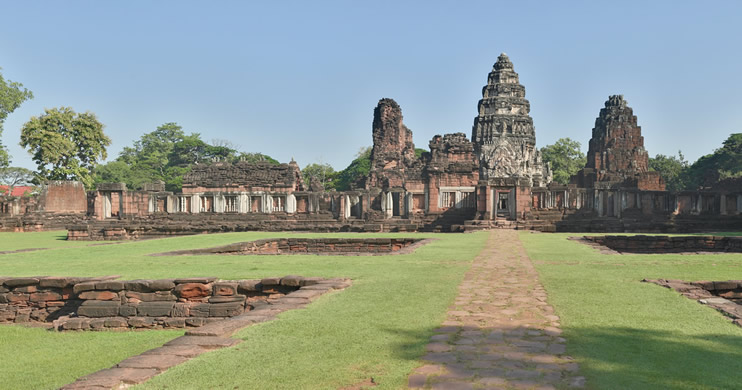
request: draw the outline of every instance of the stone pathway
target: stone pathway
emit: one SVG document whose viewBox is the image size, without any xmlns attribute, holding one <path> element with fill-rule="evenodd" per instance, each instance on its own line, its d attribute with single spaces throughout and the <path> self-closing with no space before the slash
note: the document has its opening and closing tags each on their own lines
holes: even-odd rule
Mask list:
<svg viewBox="0 0 742 390">
<path fill-rule="evenodd" d="M 546 303 L 547 296 L 538 279 L 538 275 L 514 230 L 493 230 L 490 235 L 486 248 L 475 260 L 461 285 L 455 303 L 448 311 L 446 321 L 436 331 L 426 349 L 427 353 L 423 357 L 427 364 L 416 369 L 409 378 L 409 388 L 458 389 L 548 389 L 584 386 L 584 378 L 578 375 L 578 365 L 569 356 L 565 356 L 565 340 L 561 336 L 559 317 L 555 315 L 552 307 Z"/>
</svg>

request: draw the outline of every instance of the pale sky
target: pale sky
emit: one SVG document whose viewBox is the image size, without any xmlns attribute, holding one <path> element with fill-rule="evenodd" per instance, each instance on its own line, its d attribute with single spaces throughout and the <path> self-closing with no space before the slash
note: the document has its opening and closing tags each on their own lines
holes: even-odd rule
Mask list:
<svg viewBox="0 0 742 390">
<path fill-rule="evenodd" d="M 7 118 L 2 140 L 9 148 L 13 165 L 36 168 L 27 152 L 18 146 L 21 125 L 47 108 L 69 106 L 79 112 L 95 112 L 113 143 L 109 149 L 109 161 L 143 134 L 166 122 L 179 122 L 187 133 L 200 132 L 204 140 L 227 139 L 245 151 L 265 153 L 285 163 L 294 157 L 302 167 L 313 162 L 328 162 L 337 170 L 347 166 L 361 147 L 370 146 L 373 109 L 380 98 L 394 98 L 400 105 L 417 147 L 428 149 L 428 142 L 436 133 L 465 132 L 468 137 L 487 76 L 501 51 L 509 55 L 527 90 L 539 148 L 566 136 L 581 142 L 585 151 L 596 116 L 610 94 L 623 94 L 638 117 L 649 155 L 683 152 L 690 162 L 718 147 L 731 133 L 742 132 L 742 53 L 742 1 L 486 1 L 476 2 L 398 1 L 348 2 L 300 1 L 217 1 L 213 2 L 153 1 L 102 2 L 90 1 L 8 1 L 0 7 L 0 67 L 5 78 L 23 83 L 36 96 Z"/>
</svg>

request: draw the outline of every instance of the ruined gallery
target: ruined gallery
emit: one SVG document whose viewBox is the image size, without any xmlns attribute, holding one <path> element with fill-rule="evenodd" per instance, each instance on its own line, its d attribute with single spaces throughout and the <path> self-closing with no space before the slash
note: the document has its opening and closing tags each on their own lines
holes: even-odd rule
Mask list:
<svg viewBox="0 0 742 390">
<path fill-rule="evenodd" d="M 249 163 L 197 165 L 184 178 L 182 193 L 165 192 L 163 183 L 153 183 L 138 191 L 128 190 L 124 183 L 108 183 L 88 192 L 77 182 L 48 182 L 39 195 L 32 197 L 0 197 L 0 231 L 23 231 L 68 229 L 68 239 L 119 239 L 230 231 L 268 230 L 331 231 L 463 231 L 501 227 L 547 231 L 670 232 L 742 229 L 742 190 L 712 189 L 674 193 L 667 191 L 658 173 L 649 171 L 648 156 L 636 117 L 622 95 L 610 96 L 598 114 L 589 144 L 587 163 L 566 186 L 552 184 L 550 167 L 543 162 L 536 146 L 536 134 L 525 90 L 507 55 L 501 53 L 487 78 L 469 139 L 465 133 L 438 135 L 429 141 L 429 152 L 416 157 L 412 131 L 404 125 L 401 107 L 392 99 L 381 99 L 373 112 L 371 164 L 370 174 L 354 184 L 353 191 L 325 191 L 317 182 L 304 183 L 298 164 Z"/>
</svg>

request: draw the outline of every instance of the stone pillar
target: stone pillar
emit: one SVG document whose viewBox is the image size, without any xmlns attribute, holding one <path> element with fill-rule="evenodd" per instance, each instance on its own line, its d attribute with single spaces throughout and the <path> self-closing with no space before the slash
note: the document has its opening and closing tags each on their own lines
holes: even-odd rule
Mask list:
<svg viewBox="0 0 742 390">
<path fill-rule="evenodd" d="M 737 202 L 736 203 L 736 210 L 735 214 L 739 214 L 742 213 L 742 194 L 738 194 L 736 198 Z"/>
<path fill-rule="evenodd" d="M 393 207 L 393 196 L 391 192 L 387 192 L 384 197 L 386 198 L 385 204 L 386 208 L 384 211 L 385 213 L 386 218 L 390 218 L 393 216 L 393 212 L 394 208 Z"/>
<path fill-rule="evenodd" d="M 106 218 L 111 218 L 111 212 L 112 208 L 111 199 L 111 193 L 109 192 L 107 193 L 103 193 L 103 217 Z"/>
<path fill-rule="evenodd" d="M 249 210 L 249 197 L 248 195 L 244 193 L 240 193 L 238 197 L 238 209 L 239 213 L 247 213 Z"/>
<path fill-rule="evenodd" d="M 194 195 L 191 195 L 191 213 L 195 214 L 200 212 L 200 196 L 196 194 L 192 194 Z"/>
<path fill-rule="evenodd" d="M 720 194 L 720 215 L 726 215 L 727 213 L 726 201 L 727 195 L 725 194 Z"/>
<path fill-rule="evenodd" d="M 166 204 L 166 210 L 164 210 L 168 213 L 174 213 L 178 210 L 177 209 L 176 205 L 178 201 L 178 197 L 174 195 L 168 195 L 166 199 L 167 199 Z"/>
<path fill-rule="evenodd" d="M 604 196 L 603 191 L 597 190 L 597 203 L 596 207 L 597 213 L 599 217 L 603 216 L 603 198 Z"/>
<path fill-rule="evenodd" d="M 286 200 L 285 211 L 288 213 L 296 213 L 296 199 L 294 195 L 293 194 L 289 194 L 288 196 L 287 194 Z"/>
<path fill-rule="evenodd" d="M 262 196 L 263 206 L 263 212 L 266 213 L 272 213 L 273 211 L 273 197 L 270 195 L 266 194 Z"/>
<path fill-rule="evenodd" d="M 343 219 L 347 219 L 350 217 L 351 213 L 350 197 L 348 195 L 344 195 L 343 198 L 343 211 L 342 216 L 343 214 Z"/>
</svg>

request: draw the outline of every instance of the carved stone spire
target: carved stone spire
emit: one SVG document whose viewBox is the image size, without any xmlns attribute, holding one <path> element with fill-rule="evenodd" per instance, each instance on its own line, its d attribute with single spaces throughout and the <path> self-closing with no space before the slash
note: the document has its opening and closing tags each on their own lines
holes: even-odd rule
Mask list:
<svg viewBox="0 0 742 390">
<path fill-rule="evenodd" d="M 404 171 L 416 162 L 415 147 L 412 138 L 412 131 L 403 124 L 403 118 L 401 108 L 397 102 L 389 98 L 380 99 L 374 111 L 373 124 L 373 147 L 371 153 L 371 166 L 369 179 L 366 183 L 367 188 L 374 187 L 398 187 L 404 184 Z"/>
<path fill-rule="evenodd" d="M 535 147 L 535 132 L 532 119 L 529 115 L 530 103 L 525 97 L 525 87 L 519 83 L 519 76 L 513 69 L 513 65 L 508 56 L 503 52 L 497 60 L 488 76 L 488 81 L 482 92 L 483 97 L 478 103 L 478 115 L 475 119 L 472 132 L 472 139 L 476 146 L 480 161 L 480 177 L 484 179 L 516 178 L 527 179 L 533 185 L 539 186 L 547 184 L 551 181 L 551 171 L 542 163 L 539 151 Z"/>
<path fill-rule="evenodd" d="M 657 172 L 649 172 L 648 153 L 644 147 L 644 140 L 641 134 L 641 128 L 637 123 L 637 118 L 622 95 L 611 95 L 605 103 L 605 107 L 601 109 L 594 126 L 589 144 L 586 167 L 573 178 L 572 182 L 585 187 L 592 187 L 596 186 L 609 187 L 617 186 L 653 190 L 664 190 L 665 184 Z"/>
</svg>

